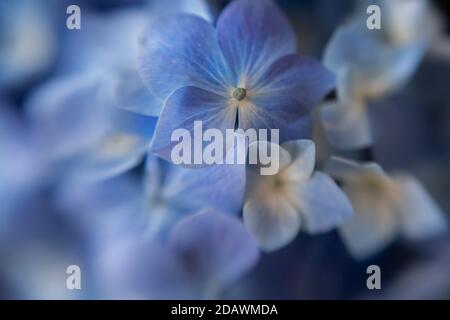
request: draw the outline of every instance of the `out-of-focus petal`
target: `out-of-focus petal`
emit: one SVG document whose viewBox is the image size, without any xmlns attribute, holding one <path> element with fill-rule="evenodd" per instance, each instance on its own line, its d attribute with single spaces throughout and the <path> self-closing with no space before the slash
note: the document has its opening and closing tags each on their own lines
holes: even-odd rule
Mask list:
<svg viewBox="0 0 450 320">
<path fill-rule="evenodd" d="M 212 23 L 214 19 L 209 5 L 207 0 L 172 0 L 168 2 L 164 0 L 156 0 L 149 2 L 147 6 L 149 7 L 150 13 L 161 15 L 173 14 L 182 12 L 197 15 L 201 17 L 205 20 Z"/>
<path fill-rule="evenodd" d="M 109 299 L 190 299 L 199 298 L 192 294 L 192 289 L 189 282 L 189 274 L 188 270 L 184 268 L 180 258 L 174 252 L 159 244 L 151 241 L 143 241 L 140 238 L 130 237 L 116 242 L 101 254 L 95 262 L 95 269 L 101 285 L 100 289 L 102 294 Z"/>
<path fill-rule="evenodd" d="M 379 39 L 375 35 L 371 35 L 365 26 L 360 20 L 353 23 L 340 27 L 333 36 L 326 49 L 324 60 L 325 65 L 337 74 L 339 74 L 344 70 L 349 70 L 354 73 L 357 80 L 354 84 L 359 87 L 359 91 L 366 97 L 375 98 L 381 95 L 387 94 L 397 89 L 406 82 L 417 68 L 425 52 L 425 48 L 422 42 L 408 44 L 400 46 L 390 46 L 385 44 Z"/>
<path fill-rule="evenodd" d="M 356 102 L 348 102 L 353 105 L 347 105 L 340 102 L 334 102 L 326 103 L 321 106 L 321 120 L 327 140 L 335 147 L 341 149 L 357 149 L 367 147 L 372 145 L 373 139 L 368 116 L 367 111 L 365 106 Z"/>
<path fill-rule="evenodd" d="M 233 68 L 233 79 L 236 85 L 243 81 L 245 82 L 247 77 L 257 78 L 276 60 L 282 56 L 294 52 L 296 46 L 295 35 L 286 18 L 279 8 L 270 0 L 260 0 L 257 4 L 253 1 L 249 0 L 238 0 L 233 2 L 227 7 L 226 7 L 220 16 L 217 24 L 219 44 L 228 62 L 230 68 Z"/>
<path fill-rule="evenodd" d="M 21 0 L 12 2 L 8 1 L 3 1 L 0 6 L 0 86 L 5 87 L 13 87 L 20 84 L 23 81 L 28 81 L 34 76 L 42 74 L 52 63 L 56 55 L 56 34 L 52 19 L 50 3 L 46 1 L 39 1 Z"/>
<path fill-rule="evenodd" d="M 148 88 L 144 83 L 137 71 L 133 69 L 125 69 L 118 74 L 112 85 L 112 94 L 114 95 L 114 99 L 118 107 L 128 111 L 134 112 L 148 116 L 158 117 L 160 114 L 163 107 L 163 102 L 152 95 Z"/>
<path fill-rule="evenodd" d="M 343 158 L 339 157 L 333 157 L 325 164 L 324 171 L 334 178 L 339 179 L 344 179 L 350 174 L 368 174 L 373 173 L 381 175 L 385 174 L 383 170 L 379 164 L 372 162 L 364 163 L 360 163 Z"/>
<path fill-rule="evenodd" d="M 140 64 L 140 73 L 154 95 L 163 100 L 177 90 L 186 86 L 193 86 L 214 92 L 221 93 L 225 92 L 224 88 L 228 86 L 227 67 L 225 61 L 217 43 L 216 33 L 213 26 L 206 21 L 197 16 L 185 14 L 179 14 L 168 18 L 166 17 L 155 18 L 147 28 L 141 41 Z"/>
<path fill-rule="evenodd" d="M 403 235 L 409 239 L 414 240 L 420 240 L 428 238 L 432 236 L 439 235 L 448 230 L 448 223 L 443 212 L 420 183 L 415 178 L 408 176 L 399 176 L 395 178 L 394 183 L 398 184 L 401 193 L 400 198 L 400 202 L 401 210 L 399 210 Z"/>
<path fill-rule="evenodd" d="M 170 245 L 180 256 L 189 257 L 189 261 L 196 273 L 205 278 L 206 286 L 204 294 L 207 296 L 215 293 L 214 291 L 225 287 L 232 284 L 255 265 L 258 259 L 259 255 L 256 244 L 243 225 L 238 219 L 225 214 L 214 211 L 206 211 L 206 212 L 194 215 L 182 221 L 173 229 L 170 241 Z"/>
<path fill-rule="evenodd" d="M 340 232 L 345 244 L 352 255 L 357 258 L 363 259 L 377 253 L 388 245 L 398 235 L 398 225 L 396 216 L 391 204 L 384 199 L 373 194 L 370 189 L 364 187 L 364 185 L 348 185 L 343 188 L 345 192 L 350 200 L 353 207 L 354 213 L 340 228 Z"/>
<path fill-rule="evenodd" d="M 346 196 L 329 176 L 317 171 L 308 182 L 304 185 L 299 186 L 298 190 L 299 200 L 298 202 L 303 220 L 302 228 L 309 233 L 313 234 L 327 232 L 341 225 L 351 216 L 353 210 L 350 202 Z"/>
<path fill-rule="evenodd" d="M 64 77 L 46 85 L 31 97 L 27 105 L 27 113 L 39 137 L 40 143 L 60 169 L 64 169 L 64 174 L 93 178 L 105 177 L 122 172 L 134 166 L 144 154 L 149 144 L 155 125 L 155 119 L 143 116 L 116 108 L 112 102 L 110 92 L 102 82 L 103 78 L 97 74 L 82 74 L 84 75 Z"/>
<path fill-rule="evenodd" d="M 95 142 L 100 140 L 110 128 L 110 124 L 106 121 L 101 121 L 105 116 L 103 108 L 100 103 L 100 87 L 97 75 L 87 74 L 78 76 L 58 78 L 45 84 L 34 92 L 26 104 L 26 112 L 39 137 L 44 142 L 43 146 L 50 151 L 52 157 L 59 158 L 70 156 Z"/>
</svg>

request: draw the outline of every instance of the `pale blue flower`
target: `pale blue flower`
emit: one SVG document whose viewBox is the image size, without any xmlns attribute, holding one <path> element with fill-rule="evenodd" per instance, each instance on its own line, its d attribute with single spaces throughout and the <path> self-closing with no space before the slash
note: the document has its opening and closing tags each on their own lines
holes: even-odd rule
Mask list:
<svg viewBox="0 0 450 320">
<path fill-rule="evenodd" d="M 85 73 L 78 76 L 67 76 L 52 80 L 36 90 L 28 100 L 26 108 L 27 114 L 39 138 L 41 146 L 47 152 L 56 172 L 79 178 L 103 178 L 123 172 L 138 164 L 146 153 L 150 139 L 153 133 L 155 119 L 116 108 L 111 100 L 111 94 L 103 85 L 103 76 L 95 73 L 89 74 Z"/>
<path fill-rule="evenodd" d="M 162 245 L 151 241 L 144 241 L 131 237 L 115 244 L 99 258 L 97 265 L 98 276 L 103 285 L 102 290 L 106 296 L 115 298 L 156 299 L 198 299 L 217 298 L 223 290 L 232 285 L 254 266 L 258 259 L 259 253 L 253 240 L 238 219 L 213 210 L 194 215 L 183 220 L 175 226 L 166 245 Z"/>
<path fill-rule="evenodd" d="M 143 219 L 148 227 L 146 232 L 149 237 L 164 237 L 176 222 L 184 217 L 209 208 L 222 211 L 232 215 L 238 215 L 242 208 L 245 189 L 246 171 L 245 165 L 220 165 L 194 169 L 184 168 L 170 164 L 166 161 L 154 156 L 148 156 L 146 166 L 146 178 L 145 189 L 146 208 Z"/>
<path fill-rule="evenodd" d="M 48 173 L 48 169 L 45 155 L 37 144 L 32 131 L 26 123 L 15 111 L 11 106 L 2 100 L 0 100 L 0 201 L 1 205 L 0 216 L 0 237 L 8 230 L 8 226 L 14 215 L 21 214 L 17 209 L 20 204 L 31 195 L 33 195 L 40 186 L 46 183 L 45 179 Z"/>
<path fill-rule="evenodd" d="M 101 14 L 88 12 L 83 15 L 83 26 L 81 32 L 67 32 L 63 45 L 59 67 L 60 72 L 79 73 L 90 72 L 94 70 L 105 75 L 103 80 L 109 85 L 114 102 L 117 106 L 126 110 L 137 112 L 150 116 L 159 116 L 163 103 L 149 92 L 137 71 L 137 64 L 139 40 L 139 35 L 148 23 L 159 16 L 172 13 L 187 12 L 198 15 L 209 21 L 211 17 L 207 3 L 202 0 L 185 1 L 187 0 L 166 1 L 158 0 L 141 7 L 123 9 Z"/>
<path fill-rule="evenodd" d="M 248 178 L 247 195 L 243 211 L 244 224 L 255 238 L 262 249 L 266 251 L 274 251 L 290 243 L 297 235 L 300 230 L 313 234 L 326 232 L 342 224 L 352 214 L 352 208 L 347 198 L 331 178 L 322 172 L 314 172 L 315 160 L 315 146 L 313 142 L 308 140 L 301 140 L 282 144 L 279 149 L 280 171 L 275 175 L 269 176 L 259 175 L 259 170 L 248 169 Z"/>
<path fill-rule="evenodd" d="M 288 22 L 278 7 L 270 0 L 256 2 L 247 0 L 237 0 L 230 3 L 218 18 L 217 29 L 203 19 L 190 15 L 180 15 L 155 19 L 148 27 L 143 36 L 140 63 L 141 74 L 154 95 L 165 101 L 152 144 L 151 150 L 160 156 L 170 161 L 170 151 L 174 144 L 171 140 L 171 134 L 175 129 L 182 128 L 192 131 L 194 126 L 194 120 L 202 120 L 204 129 L 213 128 L 221 130 L 240 128 L 269 129 L 280 129 L 280 138 L 282 142 L 304 137 L 310 135 L 311 123 L 308 112 L 334 87 L 334 77 L 317 62 L 312 59 L 295 54 L 295 35 Z"/>
<path fill-rule="evenodd" d="M 54 18 L 51 13 L 50 4 L 57 5 L 56 2 L 37 0 L 20 0 L 16 1 L 1 1 L 0 6 L 0 87 L 15 87 L 41 74 L 49 68 L 56 55 L 56 41 L 57 41 Z"/>
</svg>

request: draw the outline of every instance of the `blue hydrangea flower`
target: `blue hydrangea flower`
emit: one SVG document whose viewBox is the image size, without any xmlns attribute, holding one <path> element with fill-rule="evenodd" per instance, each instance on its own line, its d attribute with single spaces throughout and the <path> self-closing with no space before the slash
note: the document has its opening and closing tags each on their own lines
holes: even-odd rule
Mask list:
<svg viewBox="0 0 450 320">
<path fill-rule="evenodd" d="M 187 218 L 175 226 L 167 244 L 163 246 L 150 240 L 144 242 L 131 238 L 115 244 L 101 256 L 97 265 L 98 276 L 102 284 L 101 290 L 110 298 L 165 299 L 204 299 L 217 298 L 223 290 L 233 284 L 256 264 L 259 254 L 254 242 L 240 221 L 236 218 L 214 211 L 207 211 Z"/>
<path fill-rule="evenodd" d="M 257 1 L 236 0 L 226 7 L 218 19 L 217 29 L 203 19 L 190 15 L 180 15 L 155 19 L 148 27 L 142 40 L 140 67 L 141 74 L 154 95 L 165 101 L 153 140 L 151 150 L 163 158 L 170 160 L 170 151 L 173 145 L 171 134 L 174 129 L 184 128 L 192 132 L 195 120 L 202 120 L 204 129 L 213 128 L 222 130 L 238 128 L 271 129 L 280 129 L 280 141 L 287 141 L 310 135 L 310 125 L 309 112 L 334 86 L 334 77 L 316 61 L 294 53 L 296 44 L 294 32 L 278 7 L 270 0 Z"/>
<path fill-rule="evenodd" d="M 0 99 L 0 201 L 1 205 L 0 216 L 0 236 L 7 231 L 9 223 L 14 215 L 21 214 L 17 208 L 23 201 L 35 193 L 42 184 L 46 183 L 45 178 L 48 173 L 48 169 L 45 155 L 39 147 L 34 136 L 32 131 L 26 123 L 13 109 L 9 104 Z"/>
<path fill-rule="evenodd" d="M 198 15 L 209 21 L 211 20 L 208 5 L 202 0 L 187 1 L 181 0 L 171 1 L 169 5 L 166 1 L 159 0 L 131 9 L 114 10 L 105 14 L 97 14 L 88 12 L 83 14 L 83 28 L 76 32 L 66 32 L 62 46 L 62 51 L 58 70 L 62 73 L 82 73 L 95 71 L 107 75 L 102 79 L 110 86 L 114 104 L 126 110 L 137 112 L 150 116 L 159 116 L 163 103 L 153 95 L 149 91 L 139 75 L 136 67 L 138 58 L 139 36 L 146 24 L 157 16 L 173 13 L 186 12 Z"/>
<path fill-rule="evenodd" d="M 320 172 L 314 172 L 315 160 L 315 147 L 313 142 L 308 140 L 302 140 L 283 143 L 279 150 L 280 169 L 276 175 L 269 176 L 259 175 L 259 170 L 249 169 L 247 195 L 243 211 L 243 217 L 245 225 L 257 241 L 259 246 L 266 251 L 274 251 L 290 243 L 301 230 L 314 234 L 326 232 L 342 224 L 352 213 L 351 203 L 330 177 Z M 251 149 L 257 143 L 250 145 Z"/>
<path fill-rule="evenodd" d="M 428 26 L 434 23 L 427 9 L 427 2 L 420 0 L 405 1 L 395 0 L 365 1 L 358 7 L 356 15 L 348 22 L 336 31 L 327 46 L 324 58 L 324 64 L 334 72 L 338 78 L 337 91 L 338 101 L 327 103 L 322 107 L 322 120 L 328 140 L 335 146 L 339 148 L 350 149 L 363 148 L 371 145 L 373 139 L 366 108 L 368 100 L 382 97 L 400 88 L 410 79 L 421 62 L 427 48 L 431 31 L 427 31 Z M 378 4 L 381 8 L 382 29 L 378 30 L 368 30 L 366 23 L 367 18 L 366 9 L 371 4 Z"/>
<path fill-rule="evenodd" d="M 51 81 L 43 85 L 34 92 L 27 103 L 26 112 L 39 138 L 41 146 L 48 154 L 57 172 L 74 177 L 85 178 L 103 178 L 123 172 L 138 164 L 147 150 L 150 139 L 153 133 L 155 119 L 116 108 L 111 100 L 111 93 L 103 86 L 102 75 L 89 73 L 73 76 L 65 76 Z"/>
<path fill-rule="evenodd" d="M 91 297 L 94 282 L 89 279 L 89 263 L 86 259 L 83 239 L 73 231 L 72 226 L 62 219 L 61 214 L 49 205 L 48 198 L 40 194 L 20 202 L 20 206 L 15 208 L 15 212 L 8 226 L 8 233 L 1 238 L 0 245 L 0 258 L 2 262 L 1 273 L 2 279 L 6 279 L 12 290 L 2 292 L 3 297 L 9 299 L 87 299 Z M 74 264 L 80 266 L 82 270 L 82 290 L 68 290 L 66 286 L 67 275 L 66 273 L 67 267 Z M 2 280 L 2 290 L 5 284 Z"/>
<path fill-rule="evenodd" d="M 38 88 L 32 95 L 27 104 L 27 112 L 38 132 L 42 145 L 51 155 L 52 160 L 59 170 L 73 176 L 87 178 L 105 178 L 125 171 L 136 165 L 147 151 L 156 120 L 147 116 L 158 116 L 163 103 L 150 93 L 140 78 L 136 68 L 138 35 L 148 18 L 159 13 L 160 6 L 157 1 L 153 6 L 117 11 L 102 15 L 86 13 L 83 17 L 83 28 L 76 32 L 68 32 L 62 47 L 62 53 L 58 70 L 58 77 Z M 182 1 L 169 7 L 176 12 L 184 9 Z M 204 10 L 206 6 L 201 0 L 195 8 Z M 129 112 L 139 110 L 144 116 Z"/>
<path fill-rule="evenodd" d="M 245 189 L 245 165 L 226 165 L 206 167 L 198 169 L 192 169 L 176 166 L 154 156 L 148 156 L 146 164 L 146 174 L 145 193 L 146 205 L 144 221 L 148 227 L 147 234 L 152 237 L 164 237 L 177 221 L 184 217 L 209 208 L 217 210 L 233 215 L 238 215 L 241 211 Z"/>
<path fill-rule="evenodd" d="M 245 189 L 245 165 L 214 166 L 198 169 L 189 169 L 173 165 L 155 156 L 148 156 L 146 163 L 144 183 L 123 175 L 102 181 L 70 181 L 59 188 L 58 201 L 59 206 L 68 212 L 77 225 L 89 235 L 93 235 L 93 242 L 98 245 L 114 238 L 120 238 L 129 233 L 133 233 L 145 239 L 165 241 L 173 226 L 181 219 L 207 209 L 215 209 L 237 217 L 242 208 Z M 211 188 L 217 181 L 221 181 L 221 187 Z"/>
<path fill-rule="evenodd" d="M 339 158 L 332 158 L 326 167 L 326 171 L 341 182 L 343 191 L 347 194 L 354 208 L 354 215 L 344 224 L 340 228 L 341 235 L 348 249 L 353 256 L 360 259 L 366 258 L 379 252 L 400 235 L 410 240 L 422 240 L 441 233 L 447 230 L 447 223 L 444 214 L 418 180 L 408 175 L 398 175 L 388 176 L 377 163 L 360 164 Z"/>
<path fill-rule="evenodd" d="M 56 2 L 52 2 L 39 0 L 20 0 L 16 1 L 2 1 L 0 4 L 0 87 L 13 87 L 23 83 L 44 72 L 52 63 L 56 55 L 56 41 L 57 41 L 54 18 L 51 13 L 51 4 L 58 5 Z"/>
</svg>

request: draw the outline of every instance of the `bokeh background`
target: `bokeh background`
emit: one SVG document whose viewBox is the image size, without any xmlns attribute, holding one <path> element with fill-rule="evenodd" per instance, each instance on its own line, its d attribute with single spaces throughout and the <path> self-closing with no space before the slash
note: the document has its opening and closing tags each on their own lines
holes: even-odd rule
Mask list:
<svg viewBox="0 0 450 320">
<path fill-rule="evenodd" d="M 144 7 L 153 1 L 123 0 L 58 1 L 48 0 L 0 1 L 0 202 L 0 299 L 102 299 L 111 297 L 106 286 L 114 280 L 100 276 L 94 265 L 101 248 L 99 237 L 109 238 L 104 226 L 113 219 L 117 210 L 133 210 L 127 207 L 137 194 L 144 172 L 144 160 L 140 159 L 135 167 L 118 176 L 87 185 L 74 185 L 63 167 L 48 162 L 47 157 L 52 151 L 43 147 L 41 128 L 32 125 L 26 108 L 38 89 L 60 77 L 84 68 L 96 68 L 102 60 L 117 59 L 127 54 L 127 49 L 111 51 L 103 44 L 117 41 L 127 26 L 101 28 L 109 22 L 99 22 L 97 32 L 83 34 L 89 16 L 109 16 L 119 12 L 151 10 Z M 263 253 L 257 265 L 221 294 L 219 298 L 255 299 L 450 299 L 450 236 L 446 234 L 423 241 L 410 243 L 397 239 L 378 254 L 363 261 L 357 261 L 350 256 L 336 230 L 322 235 L 312 236 L 301 234 L 290 245 L 270 254 Z M 388 172 L 400 172 L 412 174 L 419 179 L 444 212 L 450 213 L 450 23 L 449 3 L 444 1 L 430 1 L 441 19 L 442 28 L 438 38 L 432 42 L 418 69 L 402 89 L 370 102 L 370 116 L 375 142 L 370 151 L 370 160 L 375 160 Z M 356 0 L 279 0 L 279 4 L 297 32 L 300 52 L 322 59 L 327 44 L 334 32 L 353 12 Z M 320 167 L 330 155 L 350 156 L 348 152 L 335 151 L 327 142 L 319 125 L 314 130 Z M 82 290 L 66 290 L 66 266 L 77 264 L 82 268 Z M 382 273 L 382 290 L 369 291 L 366 287 L 366 267 L 373 264 L 380 266 Z M 70 31 L 66 27 L 66 7 L 76 3 L 82 11 L 82 29 Z M 226 0 L 210 0 L 209 4 L 214 16 L 228 4 Z M 57 123 L 47 138 L 61 135 L 70 142 L 63 132 L 68 123 Z M 52 87 L 44 98 L 50 99 L 68 88 Z M 176 1 L 162 1 L 162 8 L 168 11 Z M 75 113 L 69 117 L 76 122 L 79 116 Z M 130 296 L 121 296 L 120 289 L 113 296 L 125 298 Z"/>
</svg>

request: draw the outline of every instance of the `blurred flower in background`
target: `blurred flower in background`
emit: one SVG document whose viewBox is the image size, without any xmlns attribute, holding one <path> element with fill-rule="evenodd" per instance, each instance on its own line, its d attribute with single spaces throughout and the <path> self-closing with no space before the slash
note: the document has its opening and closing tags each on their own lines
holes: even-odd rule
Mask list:
<svg viewBox="0 0 450 320">
<path fill-rule="evenodd" d="M 447 87 L 449 72 L 448 36 L 449 10 L 445 2 L 421 0 L 298 0 L 170 0 L 103 0 L 85 1 L 22 0 L 0 3 L 0 299 L 17 299 L 353 299 L 450 298 L 448 214 L 450 210 L 450 97 Z M 208 128 L 280 129 L 279 170 L 275 175 L 260 175 L 264 163 L 215 165 L 188 168 L 170 163 L 171 130 L 181 128 L 193 129 L 194 120 L 203 120 Z M 382 290 L 367 290 L 367 265 L 379 265 L 383 281 Z M 66 28 L 68 5 L 81 7 L 81 30 Z M 381 30 L 367 29 L 368 5 L 378 5 L 381 10 Z M 81 269 L 81 290 L 67 288 L 68 267 L 75 265 Z M 273 142 L 259 141 L 245 146 L 248 153 L 257 146 L 270 146 Z M 302 53 L 321 59 L 322 63 L 297 53 L 296 43 Z"/>
</svg>

